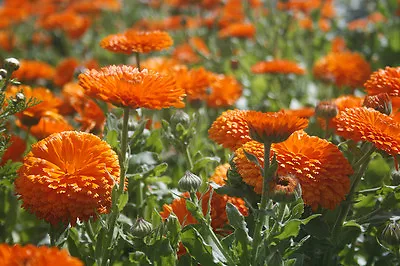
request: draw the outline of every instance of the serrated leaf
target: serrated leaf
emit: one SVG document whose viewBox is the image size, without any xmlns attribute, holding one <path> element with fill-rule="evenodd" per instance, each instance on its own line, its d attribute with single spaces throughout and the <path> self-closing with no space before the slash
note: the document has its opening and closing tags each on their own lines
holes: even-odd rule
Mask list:
<svg viewBox="0 0 400 266">
<path fill-rule="evenodd" d="M 261 167 L 260 163 L 257 157 L 253 154 L 249 153 L 243 149 L 244 152 L 247 159 L 252 162 L 256 164 L 260 170 L 263 175 L 264 171 L 263 167 Z"/>
<path fill-rule="evenodd" d="M 298 234 L 300 229 L 300 225 L 304 225 L 306 224 L 313 219 L 321 215 L 322 214 L 315 214 L 310 216 L 305 219 L 299 220 L 301 219 L 294 219 L 289 221 L 284 225 L 283 230 L 281 233 L 274 237 L 274 239 L 281 240 L 286 239 L 292 237 L 296 237 Z"/>
</svg>

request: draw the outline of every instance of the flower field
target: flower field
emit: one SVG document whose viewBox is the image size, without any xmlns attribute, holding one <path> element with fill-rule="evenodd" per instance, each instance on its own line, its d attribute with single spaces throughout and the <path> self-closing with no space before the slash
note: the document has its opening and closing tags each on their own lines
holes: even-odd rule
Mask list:
<svg viewBox="0 0 400 266">
<path fill-rule="evenodd" d="M 204 265 L 333 266 L 383 266 L 400 265 L 400 1 L 288 0 L 3 0 L 0 9 L 0 266 L 54 266 Z"/>
</svg>

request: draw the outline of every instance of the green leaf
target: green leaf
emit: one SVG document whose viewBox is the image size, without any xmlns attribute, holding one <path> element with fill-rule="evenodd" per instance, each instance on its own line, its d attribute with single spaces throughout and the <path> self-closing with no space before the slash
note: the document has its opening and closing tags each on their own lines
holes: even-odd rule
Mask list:
<svg viewBox="0 0 400 266">
<path fill-rule="evenodd" d="M 304 230 L 309 234 L 314 237 L 318 239 L 325 239 L 330 237 L 330 228 L 326 222 L 322 219 L 320 217 L 316 217 L 318 218 L 313 219 L 307 224 L 304 226 Z"/>
<path fill-rule="evenodd" d="M 226 259 L 215 246 L 215 250 L 209 243 L 207 243 L 201 234 L 195 229 L 193 225 L 189 225 L 184 228 L 181 235 L 181 240 L 184 245 L 188 250 L 188 251 L 196 260 L 196 261 L 202 265 L 223 265 L 226 263 Z"/>
<path fill-rule="evenodd" d="M 315 214 L 310 216 L 305 219 L 299 220 L 301 219 L 294 219 L 289 221 L 284 225 L 283 230 L 281 233 L 274 237 L 274 239 L 281 240 L 286 239 L 290 237 L 296 237 L 298 234 L 300 229 L 300 225 L 304 225 L 306 224 L 313 219 L 321 215 L 322 214 Z"/>
<path fill-rule="evenodd" d="M 339 242 L 342 247 L 343 244 L 343 246 L 352 242 L 358 237 L 363 230 L 362 229 L 361 225 L 360 225 L 354 221 L 349 221 L 344 223 L 342 228 L 339 234 Z"/>
<path fill-rule="evenodd" d="M 123 210 L 127 203 L 129 199 L 129 194 L 125 192 L 121 194 L 118 202 L 118 210 L 121 212 Z"/>
<path fill-rule="evenodd" d="M 244 152 L 248 160 L 256 164 L 262 173 L 264 172 L 263 166 L 262 168 L 260 164 L 260 163 L 257 157 L 253 154 L 249 153 L 243 149 Z"/>
<path fill-rule="evenodd" d="M 118 132 L 115 130 L 111 130 L 107 132 L 106 138 L 106 142 L 113 148 L 119 147 L 118 146 Z"/>
<path fill-rule="evenodd" d="M 133 263 L 132 265 L 152 265 L 152 264 L 146 255 L 146 254 L 140 251 L 137 251 L 129 253 L 129 261 Z"/>
</svg>

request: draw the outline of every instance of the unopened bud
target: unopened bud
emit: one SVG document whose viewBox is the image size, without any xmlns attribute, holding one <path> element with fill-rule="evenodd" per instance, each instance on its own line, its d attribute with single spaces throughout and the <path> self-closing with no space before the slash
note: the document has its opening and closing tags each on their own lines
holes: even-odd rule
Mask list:
<svg viewBox="0 0 400 266">
<path fill-rule="evenodd" d="M 399 186 L 400 184 L 400 171 L 399 171 L 393 170 L 395 171 L 392 171 L 391 175 L 392 181 L 392 185 L 395 186 Z"/>
<path fill-rule="evenodd" d="M 6 78 L 7 76 L 7 72 L 8 74 L 7 70 L 4 69 L 0 69 L 0 77 L 2 78 Z"/>
<path fill-rule="evenodd" d="M 400 225 L 396 222 L 391 222 L 384 228 L 381 234 L 380 241 L 381 239 L 382 244 L 389 246 L 398 246 L 400 243 Z"/>
<path fill-rule="evenodd" d="M 19 92 L 14 96 L 16 97 L 12 99 L 12 102 L 15 104 L 17 104 L 25 100 L 25 95 L 23 93 Z"/>
<path fill-rule="evenodd" d="M 198 176 L 194 174 L 189 171 L 186 171 L 184 176 L 179 180 L 178 185 L 181 191 L 195 192 L 198 190 L 202 183 L 202 179 Z"/>
<path fill-rule="evenodd" d="M 372 108 L 384 114 L 389 115 L 391 114 L 392 110 L 392 104 L 390 96 L 386 93 L 379 93 L 381 94 L 366 96 L 364 99 L 363 106 L 364 106 L 368 108 Z"/>
<path fill-rule="evenodd" d="M 188 114 L 181 110 L 177 110 L 171 117 L 171 124 L 174 129 L 178 123 L 179 125 L 179 123 L 186 127 L 188 126 L 190 122 L 190 118 Z"/>
<path fill-rule="evenodd" d="M 277 202 L 285 202 L 287 203 L 292 202 L 296 200 L 301 197 L 301 189 L 299 181 L 293 176 L 291 175 L 288 175 L 284 176 L 277 176 L 270 182 L 269 186 L 271 197 L 271 199 Z"/>
<path fill-rule="evenodd" d="M 326 119 L 330 119 L 334 118 L 337 114 L 338 113 L 338 109 L 335 103 L 330 101 L 324 101 L 322 102 L 321 102 L 316 106 L 315 111 L 316 116 L 322 117 L 322 118 Z"/>
<path fill-rule="evenodd" d="M 4 66 L 6 70 L 12 72 L 19 69 L 20 65 L 20 63 L 17 59 L 13 58 L 8 58 L 4 60 Z"/>
<path fill-rule="evenodd" d="M 138 218 L 135 223 L 131 228 L 131 232 L 133 236 L 140 238 L 143 238 L 148 235 L 152 232 L 153 228 L 152 224 L 148 222 L 144 219 L 142 218 Z"/>
</svg>

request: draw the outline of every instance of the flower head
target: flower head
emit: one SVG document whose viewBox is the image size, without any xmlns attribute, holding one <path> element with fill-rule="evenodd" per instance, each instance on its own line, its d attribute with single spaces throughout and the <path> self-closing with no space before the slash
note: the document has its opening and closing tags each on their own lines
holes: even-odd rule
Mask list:
<svg viewBox="0 0 400 266">
<path fill-rule="evenodd" d="M 256 33 L 256 29 L 254 25 L 250 23 L 233 23 L 228 25 L 222 29 L 218 32 L 218 36 L 221 38 L 235 37 L 240 38 L 254 38 L 254 37 Z"/>
<path fill-rule="evenodd" d="M 79 61 L 74 58 L 66 58 L 59 63 L 55 71 L 54 82 L 54 84 L 58 86 L 62 86 L 67 83 L 71 81 L 73 81 L 72 80 L 74 76 L 75 70 L 79 65 Z"/>
<path fill-rule="evenodd" d="M 161 31 L 143 31 L 129 30 L 123 33 L 113 34 L 108 36 L 101 40 L 100 44 L 103 48 L 113 52 L 121 53 L 130 54 L 134 52 L 141 53 L 147 53 L 155 51 L 159 51 L 165 49 L 169 47 L 173 44 L 173 40 L 167 32 Z"/>
<path fill-rule="evenodd" d="M 353 88 L 361 87 L 368 78 L 371 72 L 370 64 L 362 58 L 360 54 L 354 52 L 346 51 L 343 52 L 334 52 L 330 53 L 326 56 L 318 60 L 315 64 L 313 70 L 314 75 L 316 78 L 334 83 L 336 86 L 340 87 L 347 86 Z"/>
<path fill-rule="evenodd" d="M 14 162 L 22 161 L 23 154 L 26 149 L 26 143 L 23 139 L 16 135 L 11 135 L 10 140 L 10 144 L 6 150 L 3 154 L 2 158 L 0 160 L 0 165 L 4 165 L 8 160 L 12 160 Z"/>
<path fill-rule="evenodd" d="M 392 102 L 390 96 L 386 93 L 379 93 L 381 94 L 365 96 L 363 104 L 363 106 L 368 108 L 372 108 L 384 114 L 389 115 L 391 114 L 392 110 Z"/>
<path fill-rule="evenodd" d="M 9 266 L 25 265 L 34 266 L 51 266 L 55 265 L 62 266 L 83 266 L 84 264 L 80 260 L 69 255 L 66 250 L 60 250 L 55 247 L 39 246 L 28 245 L 24 246 L 16 245 L 12 246 L 5 244 L 0 244 L 0 265 Z"/>
<path fill-rule="evenodd" d="M 252 72 L 256 74 L 272 73 L 275 74 L 290 74 L 303 75 L 306 71 L 296 63 L 296 62 L 288 60 L 284 60 L 274 59 L 276 60 L 266 61 L 262 61 L 257 63 L 251 67 Z"/>
<path fill-rule="evenodd" d="M 21 60 L 20 63 L 20 67 L 17 71 L 13 72 L 12 76 L 20 80 L 27 81 L 31 81 L 42 78 L 43 79 L 52 79 L 54 75 L 55 71 L 53 67 L 48 64 L 44 62 L 32 60 Z"/>
<path fill-rule="evenodd" d="M 252 140 L 249 134 L 249 129 L 245 117 L 247 111 L 235 109 L 223 112 L 213 123 L 208 131 L 209 137 L 211 139 L 217 143 L 222 145 L 224 148 L 228 148 L 234 151 L 245 143 Z"/>
<path fill-rule="evenodd" d="M 245 116 L 245 118 L 248 124 L 251 138 L 262 143 L 276 143 L 281 142 L 285 140 L 294 132 L 298 130 L 306 128 L 308 125 L 308 120 L 297 116 L 290 115 L 284 112 L 273 112 L 265 113 L 254 111 L 248 111 Z"/>
<path fill-rule="evenodd" d="M 113 66 L 104 67 L 99 70 L 88 70 L 84 73 L 79 75 L 79 84 L 86 90 L 86 94 L 88 95 L 119 106 L 127 106 L 133 108 L 139 108 L 158 109 L 167 108 L 173 106 L 179 108 L 184 107 L 184 103 L 182 100 L 185 95 L 184 89 L 176 87 L 176 82 L 173 77 L 166 75 L 162 75 L 150 70 L 145 69 L 140 71 L 136 68 L 124 65 L 120 66 Z"/>
<path fill-rule="evenodd" d="M 393 156 L 400 154 L 400 124 L 395 121 L 390 117 L 371 108 L 358 107 L 360 108 L 350 108 L 341 112 L 336 119 L 336 133 L 342 137 L 356 141 L 365 141 L 373 143 L 375 147 Z"/>
<path fill-rule="evenodd" d="M 369 95 L 373 95 L 381 93 L 387 93 L 391 96 L 395 97 L 400 96 L 400 67 L 387 67 L 384 69 L 379 69 L 377 72 L 376 70 L 364 84 L 365 89 Z"/>
<path fill-rule="evenodd" d="M 278 175 L 293 175 L 299 180 L 302 190 L 302 197 L 305 203 L 311 206 L 314 210 L 319 206 L 330 209 L 334 209 L 345 197 L 350 187 L 350 181 L 349 177 L 353 172 L 351 166 L 347 160 L 335 145 L 323 139 L 309 136 L 303 131 L 297 131 L 290 136 L 286 141 L 272 145 L 272 154 L 275 153 L 278 164 Z M 234 163 L 244 182 L 254 187 L 255 192 L 260 194 L 262 190 L 262 177 L 259 169 L 254 163 L 249 161 L 243 151 L 256 155 L 262 167 L 264 163 L 264 149 L 262 144 L 254 141 L 243 144 L 243 147 L 235 151 Z"/>
<path fill-rule="evenodd" d="M 240 97 L 242 94 L 242 87 L 238 81 L 232 76 L 226 76 L 221 74 L 219 75 L 215 75 L 213 81 L 210 85 L 210 94 L 206 98 L 207 105 L 211 107 L 224 107 L 233 105 Z"/>
<path fill-rule="evenodd" d="M 295 200 L 301 196 L 301 190 L 299 182 L 295 177 L 291 175 L 287 175 L 281 176 L 277 175 L 279 176 L 275 176 L 269 184 L 269 188 L 271 196 L 271 197 L 274 201 L 281 202 L 291 202 Z"/>
<path fill-rule="evenodd" d="M 75 224 L 78 219 L 84 221 L 92 217 L 96 217 L 96 213 L 108 213 L 111 205 L 111 194 L 114 184 L 118 179 L 120 169 L 119 168 L 118 157 L 108 144 L 96 136 L 88 133 L 69 131 L 59 133 L 56 133 L 32 145 L 31 151 L 24 159 L 24 163 L 18 172 L 19 176 L 15 181 L 16 191 L 23 203 L 22 207 L 33 213 L 39 218 L 54 224 L 61 222 Z"/>
</svg>

